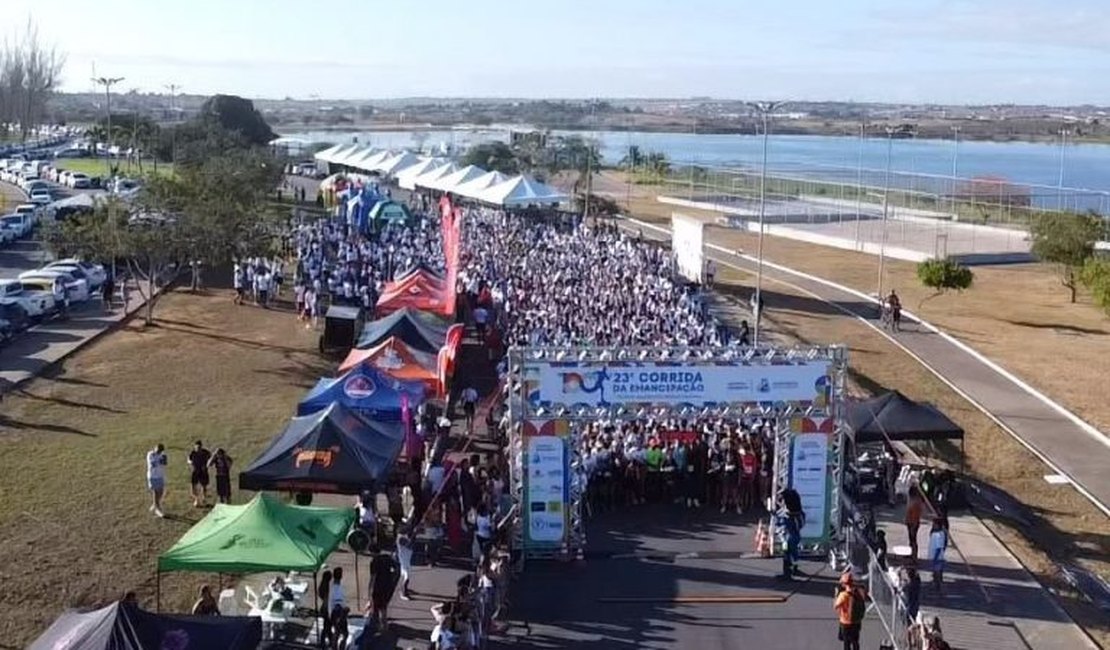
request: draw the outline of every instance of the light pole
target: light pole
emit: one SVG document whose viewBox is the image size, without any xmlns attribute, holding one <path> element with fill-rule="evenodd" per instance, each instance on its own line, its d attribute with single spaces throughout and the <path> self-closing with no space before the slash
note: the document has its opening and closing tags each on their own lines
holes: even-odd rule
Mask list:
<svg viewBox="0 0 1110 650">
<path fill-rule="evenodd" d="M 953 144 L 952 171 L 952 206 L 953 216 L 958 219 L 957 210 L 957 197 L 958 169 L 959 135 L 961 128 L 960 126 L 952 126 L 951 129 L 954 135 Z"/>
<path fill-rule="evenodd" d="M 857 176 L 856 227 L 855 238 L 857 250 L 861 247 L 862 198 L 863 190 L 863 159 L 866 134 L 866 117 L 861 121 L 860 128 L 857 167 Z"/>
<path fill-rule="evenodd" d="M 761 116 L 763 128 L 763 143 L 761 173 L 760 177 L 759 218 L 759 229 L 757 251 L 757 274 L 753 309 L 753 313 L 755 322 L 753 334 L 753 345 L 759 345 L 760 326 L 762 314 L 762 300 L 761 289 L 763 269 L 763 246 L 765 230 L 766 182 L 769 142 L 769 117 L 776 110 L 783 106 L 785 102 L 758 102 L 751 105 Z"/>
<path fill-rule="evenodd" d="M 176 91 L 180 90 L 181 86 L 176 84 L 171 83 L 164 87 L 170 91 L 170 98 L 171 120 L 176 125 L 177 118 L 175 100 Z M 176 164 L 176 128 L 171 128 L 171 162 Z"/>
<path fill-rule="evenodd" d="M 885 248 L 887 237 L 887 226 L 889 198 L 889 194 L 891 187 L 892 155 L 893 136 L 897 129 L 887 126 L 885 130 L 888 140 L 888 146 L 885 177 L 885 187 L 883 195 L 883 203 L 878 272 L 877 296 L 881 302 L 883 299 L 883 288 L 885 257 Z"/>
<path fill-rule="evenodd" d="M 1060 143 L 1059 168 L 1058 179 L 1058 209 L 1063 211 L 1064 205 L 1063 194 L 1065 166 L 1065 156 L 1068 132 L 1068 129 L 1061 129 L 1060 134 L 1061 138 Z"/>
<path fill-rule="evenodd" d="M 106 95 L 106 109 L 107 145 L 105 151 L 105 158 L 107 174 L 110 178 L 111 175 L 111 165 L 110 161 L 112 137 L 111 114 L 111 96 L 110 92 L 112 86 L 124 80 L 124 77 L 101 77 L 92 79 L 93 82 L 104 87 Z"/>
</svg>

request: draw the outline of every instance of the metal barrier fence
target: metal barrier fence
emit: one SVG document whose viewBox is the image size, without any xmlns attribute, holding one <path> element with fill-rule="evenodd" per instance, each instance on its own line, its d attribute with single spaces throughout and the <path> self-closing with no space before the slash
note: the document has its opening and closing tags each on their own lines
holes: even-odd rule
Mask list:
<svg viewBox="0 0 1110 650">
<path fill-rule="evenodd" d="M 849 517 L 845 533 L 847 558 L 853 573 L 867 588 L 871 601 L 869 609 L 874 611 L 883 629 L 884 636 L 895 650 L 910 650 L 915 647 L 910 632 L 910 617 L 899 586 L 889 572 L 883 569 L 870 544 L 873 534 L 873 522 L 869 518 L 869 514 L 853 508 Z"/>
</svg>

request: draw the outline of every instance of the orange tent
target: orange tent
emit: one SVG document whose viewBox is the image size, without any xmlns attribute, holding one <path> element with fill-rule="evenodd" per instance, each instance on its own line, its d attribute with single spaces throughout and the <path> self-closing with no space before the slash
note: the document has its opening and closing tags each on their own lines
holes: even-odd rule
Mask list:
<svg viewBox="0 0 1110 650">
<path fill-rule="evenodd" d="M 420 275 L 415 275 L 401 283 L 391 283 L 386 286 L 377 303 L 376 313 L 381 317 L 405 307 L 442 315 L 454 315 L 448 312 L 449 306 L 444 298 L 444 290 L 441 284 L 437 284 L 432 280 Z"/>
<path fill-rule="evenodd" d="M 377 346 L 368 350 L 352 349 L 337 371 L 341 374 L 361 364 L 365 363 L 378 370 L 398 379 L 423 382 L 430 395 L 439 395 L 441 387 L 436 355 L 412 349 L 397 337 L 390 337 Z"/>
</svg>

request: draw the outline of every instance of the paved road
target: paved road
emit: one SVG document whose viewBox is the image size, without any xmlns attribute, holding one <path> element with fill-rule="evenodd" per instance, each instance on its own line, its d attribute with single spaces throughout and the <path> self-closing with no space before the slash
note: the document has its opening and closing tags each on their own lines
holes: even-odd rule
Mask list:
<svg viewBox="0 0 1110 650">
<path fill-rule="evenodd" d="M 781 568 L 780 560 L 744 559 L 740 555 L 753 550 L 754 518 L 703 510 L 691 511 L 674 505 L 637 506 L 599 516 L 589 522 L 590 548 L 585 564 L 529 563 L 514 582 L 508 632 L 493 647 L 608 648 L 703 648 L 711 650 L 744 647 L 806 650 L 835 644 L 836 626 L 831 604 L 836 575 L 823 564 L 803 562 L 806 579 L 786 583 L 774 578 Z M 728 597 L 775 596 L 785 598 L 785 602 L 756 604 L 725 603 L 675 604 L 674 597 Z M 876 647 L 879 637 L 872 619 L 864 635 L 868 647 Z M 678 553 L 697 553 L 710 558 L 686 559 L 674 557 Z M 605 602 L 609 599 L 642 599 L 637 602 Z"/>
<path fill-rule="evenodd" d="M 950 340 L 924 327 L 916 327 L 900 333 L 891 340 L 917 357 L 959 392 L 982 409 L 1037 455 L 1071 479 L 1072 483 L 1110 517 L 1110 474 L 1106 470 L 1110 455 L 1110 438 L 1088 430 Z M 764 263 L 763 275 L 769 281 L 782 282 L 829 303 L 846 316 L 874 322 L 876 306 L 862 296 Z M 709 246 L 706 254 L 719 263 L 754 272 L 757 264 L 752 257 Z M 632 221 L 645 235 L 669 240 L 669 231 L 656 225 Z M 775 306 L 770 300 L 767 307 L 773 310 Z"/>
</svg>

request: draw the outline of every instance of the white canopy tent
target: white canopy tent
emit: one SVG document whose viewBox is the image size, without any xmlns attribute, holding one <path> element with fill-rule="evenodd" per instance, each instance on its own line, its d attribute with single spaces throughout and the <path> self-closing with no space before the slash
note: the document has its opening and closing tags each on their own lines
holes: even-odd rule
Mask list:
<svg viewBox="0 0 1110 650">
<path fill-rule="evenodd" d="M 459 169 L 455 163 L 448 163 L 414 178 L 412 181 L 414 187 L 429 187 L 429 183 L 433 182 L 442 177 L 453 173 Z"/>
<path fill-rule="evenodd" d="M 421 161 L 398 172 L 394 175 L 400 187 L 410 190 L 415 189 L 413 182 L 416 178 L 448 163 L 443 158 L 425 157 Z"/>
<path fill-rule="evenodd" d="M 368 162 L 371 162 L 383 152 L 372 147 L 367 147 L 365 150 L 347 157 L 342 164 L 346 165 L 355 169 L 366 171 L 370 169 L 367 165 Z"/>
<path fill-rule="evenodd" d="M 567 195 L 529 177 L 521 175 L 489 188 L 474 198 L 480 201 L 504 207 L 560 203 L 569 200 Z"/>
<path fill-rule="evenodd" d="M 452 191 L 453 193 L 468 198 L 476 198 L 489 188 L 500 185 L 511 178 L 498 171 L 490 171 L 481 176 L 467 182 L 459 184 Z"/>
<path fill-rule="evenodd" d="M 382 162 L 396 155 L 396 152 L 391 150 L 379 150 L 374 153 L 359 161 L 360 169 L 369 172 L 375 172 L 379 171 L 379 167 Z"/>
<path fill-rule="evenodd" d="M 419 162 L 419 157 L 408 151 L 402 151 L 394 156 L 383 161 L 375 166 L 375 170 L 387 176 L 398 172 Z"/>
<path fill-rule="evenodd" d="M 362 149 L 361 145 L 355 144 L 349 144 L 342 146 L 327 157 L 323 159 L 326 162 L 333 164 L 342 164 L 342 161 L 352 154 Z M 317 156 L 319 159 L 319 154 Z"/>
<path fill-rule="evenodd" d="M 468 182 L 483 176 L 488 172 L 483 169 L 474 165 L 468 165 L 450 174 L 445 175 L 429 182 L 426 186 L 430 189 L 438 190 L 448 192 L 455 192 L 457 187 Z"/>
<path fill-rule="evenodd" d="M 367 145 L 363 145 L 340 156 L 334 163 L 354 167 L 354 163 L 369 157 L 378 151 L 372 147 Z"/>
<path fill-rule="evenodd" d="M 349 146 L 341 143 L 334 145 L 314 154 L 314 159 L 318 161 L 326 162 L 330 163 L 335 154 Z"/>
</svg>

